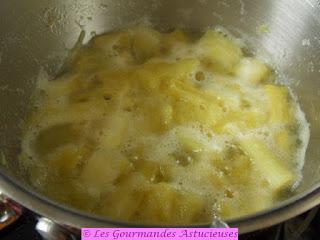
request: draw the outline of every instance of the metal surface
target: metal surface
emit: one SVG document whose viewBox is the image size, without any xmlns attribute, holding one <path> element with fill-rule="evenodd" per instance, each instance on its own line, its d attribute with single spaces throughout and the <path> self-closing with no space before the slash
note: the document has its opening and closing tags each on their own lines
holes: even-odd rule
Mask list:
<svg viewBox="0 0 320 240">
<path fill-rule="evenodd" d="M 51 220 L 47 218 L 43 217 L 39 218 L 37 223 L 35 227 L 38 233 L 46 240 L 74 240 L 79 239 L 79 235 L 74 233 L 70 231 L 66 228 L 55 223 Z"/>
<path fill-rule="evenodd" d="M 6 197 L 0 192 L 0 231 L 4 229 L 18 220 L 21 215 L 23 211 L 22 207 L 9 199 Z"/>
<path fill-rule="evenodd" d="M 271 209 L 240 219 L 233 219 L 227 222 L 231 226 L 239 226 L 241 232 L 251 231 L 269 226 L 294 216 L 320 203 L 320 192 L 319 188 L 320 176 L 320 129 L 320 82 L 318 78 L 320 71 L 320 8 L 318 0 L 234 0 L 215 1 L 203 0 L 57 0 L 2 0 L 0 10 L 0 157 L 1 161 L 0 188 L 6 194 L 34 211 L 59 223 L 77 227 L 126 225 L 126 223 L 121 223 L 83 213 L 57 204 L 36 193 L 25 183 L 23 173 L 19 167 L 17 156 L 19 152 L 19 125 L 27 110 L 30 97 L 36 78 L 41 68 L 53 76 L 58 70 L 63 58 L 76 41 L 81 30 L 86 30 L 86 42 L 92 35 L 134 24 L 149 22 L 161 29 L 168 29 L 178 27 L 199 31 L 211 26 L 222 25 L 238 36 L 242 36 L 253 49 L 261 49 L 256 53 L 269 59 L 282 72 L 283 78 L 297 94 L 300 102 L 310 124 L 311 137 L 303 172 L 304 178 L 294 197 Z M 261 31 L 261 26 L 267 26 L 268 32 Z"/>
</svg>

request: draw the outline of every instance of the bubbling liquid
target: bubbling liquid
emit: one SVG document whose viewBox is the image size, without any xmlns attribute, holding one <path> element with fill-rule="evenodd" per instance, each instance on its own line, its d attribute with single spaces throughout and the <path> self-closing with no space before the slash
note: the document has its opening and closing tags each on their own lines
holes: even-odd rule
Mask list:
<svg viewBox="0 0 320 240">
<path fill-rule="evenodd" d="M 137 27 L 94 37 L 88 45 L 77 50 L 65 73 L 57 79 L 48 82 L 46 75 L 40 75 L 35 96 L 35 109 L 27 120 L 22 143 L 21 163 L 29 173 L 31 184 L 41 192 L 56 200 L 83 210 L 121 220 L 144 223 L 185 224 L 210 221 L 214 218 L 228 219 L 253 213 L 270 207 L 285 198 L 299 183 L 309 136 L 308 124 L 298 103 L 287 86 L 277 84 L 277 76 L 271 68 L 261 60 L 247 56 L 242 52 L 243 42 L 232 37 L 224 31 L 209 30 L 198 38 L 179 30 L 168 33 L 161 33 L 149 27 Z"/>
</svg>

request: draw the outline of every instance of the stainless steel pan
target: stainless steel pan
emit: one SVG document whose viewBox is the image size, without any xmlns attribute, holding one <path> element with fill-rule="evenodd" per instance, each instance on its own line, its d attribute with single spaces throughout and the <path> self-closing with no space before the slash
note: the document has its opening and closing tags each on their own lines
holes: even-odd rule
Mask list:
<svg viewBox="0 0 320 240">
<path fill-rule="evenodd" d="M 82 29 L 86 31 L 85 41 L 89 40 L 92 35 L 134 24 L 142 23 L 148 21 L 163 30 L 178 27 L 197 31 L 220 24 L 238 36 L 246 36 L 244 38 L 253 49 L 259 49 L 258 54 L 266 56 L 281 70 L 296 93 L 310 123 L 311 137 L 306 157 L 303 181 L 292 198 L 272 208 L 254 215 L 228 221 L 228 225 L 240 227 L 242 233 L 260 229 L 290 218 L 311 208 L 320 203 L 320 78 L 320 3 L 316 0 L 224 0 L 218 1 L 200 0 L 63 0 L 2 0 L 0 4 L 0 148 L 2 157 L 0 179 L 0 189 L 8 196 L 34 211 L 59 223 L 75 227 L 87 226 L 123 226 L 127 224 L 87 214 L 60 205 L 36 193 L 27 183 L 17 161 L 19 150 L 20 123 L 28 109 L 30 96 L 38 73 L 42 69 L 52 75 L 56 74 L 67 52 L 75 43 Z"/>
</svg>

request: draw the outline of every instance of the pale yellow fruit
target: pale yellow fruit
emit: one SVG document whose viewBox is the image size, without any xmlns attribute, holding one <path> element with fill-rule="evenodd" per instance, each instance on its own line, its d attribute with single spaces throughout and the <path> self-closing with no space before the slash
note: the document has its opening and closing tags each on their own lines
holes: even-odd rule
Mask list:
<svg viewBox="0 0 320 240">
<path fill-rule="evenodd" d="M 133 31 L 132 46 L 132 51 L 135 58 L 139 63 L 144 62 L 152 57 L 153 57 L 160 54 L 161 48 L 161 39 L 162 35 L 158 32 L 151 28 L 144 28 L 140 27 Z"/>
<path fill-rule="evenodd" d="M 251 158 L 255 168 L 259 171 L 262 177 L 266 179 L 271 189 L 275 192 L 280 192 L 283 190 L 287 189 L 292 185 L 295 178 L 293 172 L 289 170 L 277 155 L 264 143 L 258 139 L 253 138 L 251 139 L 243 139 L 239 141 L 241 147 L 246 154 Z"/>
<path fill-rule="evenodd" d="M 271 124 L 287 124 L 291 123 L 294 118 L 293 116 L 291 103 L 290 102 L 290 96 L 288 90 L 288 88 L 283 86 L 270 85 L 266 85 L 263 87 L 266 95 L 266 102 L 269 115 L 269 120 Z"/>
<path fill-rule="evenodd" d="M 261 61 L 257 59 L 249 57 L 247 57 L 241 59 L 240 63 L 236 66 L 235 71 L 236 76 L 240 78 L 242 82 L 243 81 L 244 81 L 248 83 L 257 84 L 267 79 L 270 74 L 270 69 Z"/>
<path fill-rule="evenodd" d="M 240 60 L 242 56 L 242 51 L 240 47 L 236 45 L 233 41 L 216 32 L 212 30 L 208 30 L 200 40 L 198 44 L 199 50 L 204 61 L 211 68 L 216 71 L 231 72 L 235 66 Z"/>
</svg>

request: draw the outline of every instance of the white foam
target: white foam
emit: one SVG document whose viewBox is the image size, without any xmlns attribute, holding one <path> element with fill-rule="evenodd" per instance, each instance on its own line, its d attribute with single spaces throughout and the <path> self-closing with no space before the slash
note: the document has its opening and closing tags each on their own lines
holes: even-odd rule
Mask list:
<svg viewBox="0 0 320 240">
<path fill-rule="evenodd" d="M 300 145 L 296 152 L 295 160 L 296 162 L 297 170 L 296 168 L 297 174 L 297 178 L 295 182 L 292 187 L 293 191 L 298 186 L 302 179 L 302 170 L 304 165 L 306 152 L 309 143 L 310 135 L 309 123 L 307 121 L 304 113 L 301 109 L 300 105 L 296 102 L 295 116 L 298 121 L 299 125 L 298 134 L 298 138 L 300 141 Z"/>
</svg>

